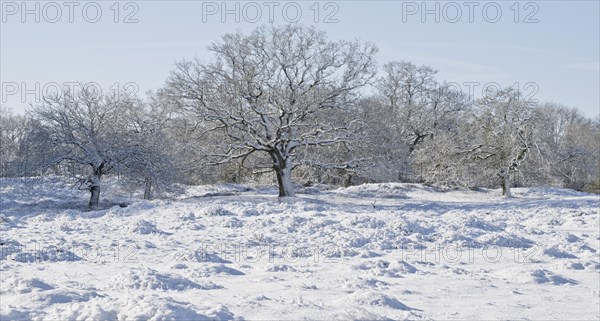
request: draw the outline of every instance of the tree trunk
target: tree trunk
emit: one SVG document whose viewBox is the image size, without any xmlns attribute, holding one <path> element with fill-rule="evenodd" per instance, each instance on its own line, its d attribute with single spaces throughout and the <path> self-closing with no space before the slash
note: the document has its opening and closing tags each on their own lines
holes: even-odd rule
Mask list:
<svg viewBox="0 0 600 321">
<path fill-rule="evenodd" d="M 152 180 L 149 178 L 145 178 L 144 182 L 145 184 L 144 195 L 144 199 L 147 200 L 151 200 L 152 196 Z"/>
<path fill-rule="evenodd" d="M 279 193 L 279 197 L 294 197 L 295 195 L 292 184 L 291 177 L 291 170 L 287 165 L 282 168 L 278 167 L 275 168 L 278 184 Z"/>
<path fill-rule="evenodd" d="M 98 206 L 100 193 L 100 186 L 96 186 L 90 186 L 90 192 L 91 194 L 89 202 L 89 206 L 90 208 L 94 208 Z"/>
<path fill-rule="evenodd" d="M 511 198 L 512 196 L 510 189 L 510 175 L 507 171 L 504 176 L 503 179 L 503 183 L 502 187 L 503 191 L 503 196 L 508 197 L 506 198 Z"/>
<path fill-rule="evenodd" d="M 100 184 L 104 163 L 98 166 L 94 166 L 93 171 L 89 178 L 89 190 L 91 194 L 90 196 L 89 205 L 90 208 L 94 208 L 98 206 L 99 202 L 100 194 Z"/>
<path fill-rule="evenodd" d="M 343 182 L 343 186 L 347 188 L 348 187 L 352 185 L 352 181 L 353 175 L 348 173 L 345 176 L 344 174 Z"/>
<path fill-rule="evenodd" d="M 288 161 L 286 157 L 283 156 L 281 151 L 276 150 L 270 153 L 269 153 L 273 161 L 273 167 L 275 171 L 278 183 L 279 197 L 293 197 L 295 196 L 291 179 L 291 165 Z"/>
</svg>

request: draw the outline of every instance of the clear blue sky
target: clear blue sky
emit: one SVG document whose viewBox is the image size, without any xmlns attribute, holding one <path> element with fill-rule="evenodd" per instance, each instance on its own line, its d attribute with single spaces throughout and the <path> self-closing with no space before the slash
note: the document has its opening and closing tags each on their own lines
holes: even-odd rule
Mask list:
<svg viewBox="0 0 600 321">
<path fill-rule="evenodd" d="M 57 9 L 45 2 L 38 2 L 40 11 L 21 16 L 24 9 L 35 9 L 36 2 L 28 1 L 27 8 L 23 8 L 20 1 L 2 1 L 0 68 L 4 104 L 16 111 L 23 110 L 26 104 L 21 101 L 21 90 L 34 89 L 37 82 L 42 89 L 47 83 L 82 82 L 96 82 L 107 88 L 114 84 L 137 83 L 141 92 L 159 88 L 164 82 L 176 60 L 196 56 L 209 60 L 205 46 L 219 38 L 221 34 L 239 29 L 245 31 L 270 22 L 283 24 L 294 20 L 296 8 L 303 12 L 299 22 L 327 31 L 331 38 L 346 39 L 358 38 L 375 43 L 379 48 L 378 60 L 380 64 L 393 60 L 401 60 L 430 65 L 439 71 L 439 78 L 458 83 L 475 82 L 483 84 L 475 88 L 475 96 L 485 83 L 494 82 L 507 87 L 517 82 L 525 91 L 541 101 L 553 101 L 576 107 L 591 117 L 599 114 L 600 7 L 598 1 L 527 1 L 465 2 L 428 1 L 423 8 L 420 1 L 343 1 L 331 2 L 299 1 L 287 5 L 287 16 L 283 9 L 287 2 L 256 3 L 239 2 L 239 11 L 226 16 L 223 22 L 221 15 L 221 1 L 145 1 L 119 2 L 119 23 L 114 23 L 116 8 L 113 1 L 96 1 L 103 14 L 93 23 L 96 8 L 95 4 L 86 6 L 87 16 L 83 16 L 84 2 L 78 2 L 71 14 L 69 5 L 58 1 L 62 16 L 56 17 Z M 437 3 L 440 11 L 421 17 L 423 9 L 435 9 Z M 129 19 L 138 23 L 123 23 L 127 15 L 135 12 Z M 9 84 L 18 83 L 18 93 L 12 94 L 14 90 Z M 226 2 L 228 9 L 235 8 L 236 2 Z M 34 94 L 27 94 L 26 101 L 33 102 Z M 256 8 L 260 8 L 262 16 L 256 18 Z M 325 24 L 328 14 L 335 12 L 329 22 Z M 500 16 L 495 15 L 498 7 L 503 11 Z M 537 85 L 523 88 L 529 81 Z M 457 6 L 463 15 L 457 17 Z M 320 14 L 314 16 L 318 5 Z"/>
</svg>

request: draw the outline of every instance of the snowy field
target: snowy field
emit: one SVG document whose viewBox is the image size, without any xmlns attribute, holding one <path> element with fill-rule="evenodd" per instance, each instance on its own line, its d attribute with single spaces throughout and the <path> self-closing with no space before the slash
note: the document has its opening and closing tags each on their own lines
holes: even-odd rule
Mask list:
<svg viewBox="0 0 600 321">
<path fill-rule="evenodd" d="M 56 178 L 40 180 L 0 179 L 0 242 L 2 250 L 0 265 L 0 320 L 217 320 L 312 319 L 456 319 L 599 320 L 600 274 L 599 196 L 561 189 L 514 188 L 515 199 L 501 199 L 499 190 L 443 191 L 417 184 L 371 184 L 342 189 L 302 188 L 294 200 L 279 201 L 274 189 L 247 188 L 237 185 L 189 187 L 182 196 L 168 200 L 143 201 L 121 189 L 110 188 L 103 190 L 104 210 L 85 211 L 88 195 Z M 127 208 L 107 202 L 128 203 Z"/>
</svg>

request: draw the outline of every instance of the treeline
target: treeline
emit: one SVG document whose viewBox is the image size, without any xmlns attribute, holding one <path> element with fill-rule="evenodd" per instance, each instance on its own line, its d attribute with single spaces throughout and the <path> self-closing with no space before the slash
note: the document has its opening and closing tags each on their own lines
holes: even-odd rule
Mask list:
<svg viewBox="0 0 600 321">
<path fill-rule="evenodd" d="M 227 34 L 209 47 L 214 59 L 209 62 L 186 60 L 177 63 L 164 87 L 143 97 L 104 95 L 85 89 L 44 98 L 43 102 L 28 109 L 26 115 L 14 115 L 5 109 L 0 111 L 1 177 L 31 176 L 51 173 L 74 176 L 91 193 L 90 206 L 98 203 L 102 176 L 117 174 L 127 182 L 144 190 L 146 199 L 176 183 L 191 184 L 229 182 L 278 183 L 280 196 L 294 196 L 293 183 L 308 185 L 318 183 L 349 185 L 367 182 L 419 182 L 460 187 L 502 187 L 505 195 L 510 196 L 510 186 L 550 185 L 592 191 L 600 190 L 600 120 L 587 118 L 576 109 L 556 104 L 528 101 L 518 88 L 489 88 L 480 99 L 474 99 L 451 84 L 437 79 L 435 69 L 402 61 L 390 62 L 378 68 L 375 60 L 377 48 L 368 42 L 330 40 L 325 33 L 312 29 L 291 25 L 283 27 L 259 28 L 249 34 Z"/>
</svg>

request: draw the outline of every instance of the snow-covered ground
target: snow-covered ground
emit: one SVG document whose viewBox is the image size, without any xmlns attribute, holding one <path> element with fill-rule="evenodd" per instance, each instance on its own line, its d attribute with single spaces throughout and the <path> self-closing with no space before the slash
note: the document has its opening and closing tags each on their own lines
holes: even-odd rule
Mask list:
<svg viewBox="0 0 600 321">
<path fill-rule="evenodd" d="M 299 190 L 296 199 L 279 201 L 274 189 L 251 189 L 235 185 L 191 187 L 182 195 L 170 200 L 140 201 L 120 190 L 103 191 L 103 197 L 115 203 L 130 202 L 128 207 L 113 206 L 99 211 L 85 211 L 87 194 L 63 183 L 59 178 L 38 179 L 0 179 L 0 242 L 2 251 L 0 265 L 0 320 L 74 320 L 321 319 L 479 319 L 582 320 L 599 319 L 600 273 L 599 196 L 560 189 L 540 188 L 515 188 L 515 199 L 501 199 L 498 190 L 464 191 L 442 191 L 415 184 L 372 184 L 328 191 L 310 187 Z"/>
</svg>

